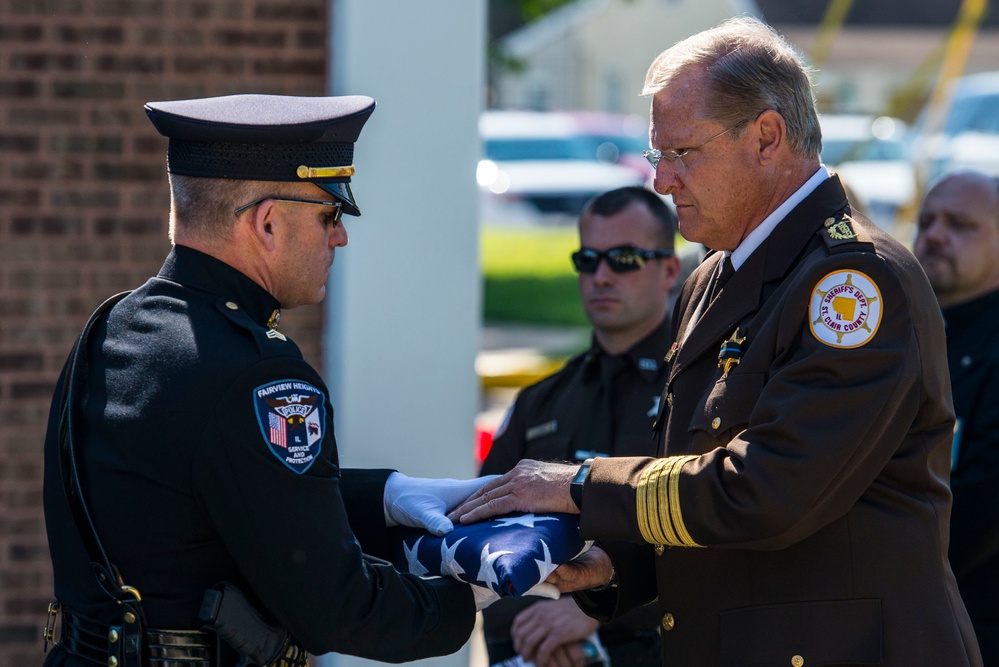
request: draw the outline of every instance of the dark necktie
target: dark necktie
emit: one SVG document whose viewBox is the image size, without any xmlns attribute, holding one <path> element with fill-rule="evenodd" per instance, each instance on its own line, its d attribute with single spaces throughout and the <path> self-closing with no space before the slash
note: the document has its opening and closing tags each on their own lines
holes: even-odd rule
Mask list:
<svg viewBox="0 0 999 667">
<path fill-rule="evenodd" d="M 709 303 L 714 300 L 735 272 L 735 270 L 729 257 L 723 257 L 721 263 L 720 271 L 716 275 L 711 285 L 710 292 Z"/>
<path fill-rule="evenodd" d="M 592 431 L 581 440 L 589 440 L 593 445 L 586 449 L 607 454 L 612 454 L 614 450 L 615 430 L 615 384 L 618 377 L 628 366 L 630 362 L 626 355 L 610 355 L 603 353 L 597 358 L 600 380 L 600 391 L 598 392 L 596 404 L 593 408 L 591 425 Z"/>
</svg>

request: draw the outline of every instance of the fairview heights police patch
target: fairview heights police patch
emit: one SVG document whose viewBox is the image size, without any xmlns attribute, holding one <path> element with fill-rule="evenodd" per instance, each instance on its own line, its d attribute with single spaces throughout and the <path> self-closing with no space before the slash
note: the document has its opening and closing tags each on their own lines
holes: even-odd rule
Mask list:
<svg viewBox="0 0 999 667">
<path fill-rule="evenodd" d="M 324 425 L 324 406 L 325 398 L 322 392 L 311 384 L 298 380 L 287 379 L 273 382 L 256 388 L 253 392 L 254 405 L 262 435 L 271 452 L 288 467 L 299 475 L 307 471 L 321 451 Z"/>
</svg>

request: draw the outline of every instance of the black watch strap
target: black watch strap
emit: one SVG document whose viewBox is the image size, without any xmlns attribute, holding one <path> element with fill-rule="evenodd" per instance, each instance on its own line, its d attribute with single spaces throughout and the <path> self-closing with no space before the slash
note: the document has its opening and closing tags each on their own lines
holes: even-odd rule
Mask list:
<svg viewBox="0 0 999 667">
<path fill-rule="evenodd" d="M 583 491 L 583 487 L 588 476 L 593 459 L 591 458 L 584 461 L 580 466 L 570 485 L 570 496 L 577 509 L 581 509 Z"/>
</svg>

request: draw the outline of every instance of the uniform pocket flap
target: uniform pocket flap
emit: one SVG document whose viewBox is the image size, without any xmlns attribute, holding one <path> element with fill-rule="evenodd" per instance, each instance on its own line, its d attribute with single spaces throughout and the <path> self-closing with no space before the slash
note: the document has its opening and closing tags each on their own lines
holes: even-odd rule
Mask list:
<svg viewBox="0 0 999 667">
<path fill-rule="evenodd" d="M 761 373 L 732 374 L 724 379 L 719 379 L 712 387 L 705 399 L 703 410 L 696 411 L 691 422 L 691 430 L 706 430 L 715 433 L 734 429 L 743 430 L 746 426 L 763 390 L 765 375 Z"/>
</svg>

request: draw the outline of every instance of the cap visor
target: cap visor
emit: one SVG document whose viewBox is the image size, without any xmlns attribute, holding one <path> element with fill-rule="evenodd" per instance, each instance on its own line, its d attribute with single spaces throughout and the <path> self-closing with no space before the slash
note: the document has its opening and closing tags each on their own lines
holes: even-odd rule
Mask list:
<svg viewBox="0 0 999 667">
<path fill-rule="evenodd" d="M 360 211 L 355 202 L 348 182 L 313 182 L 313 184 L 321 188 L 343 204 L 343 213 L 354 216 L 361 216 Z"/>
</svg>

